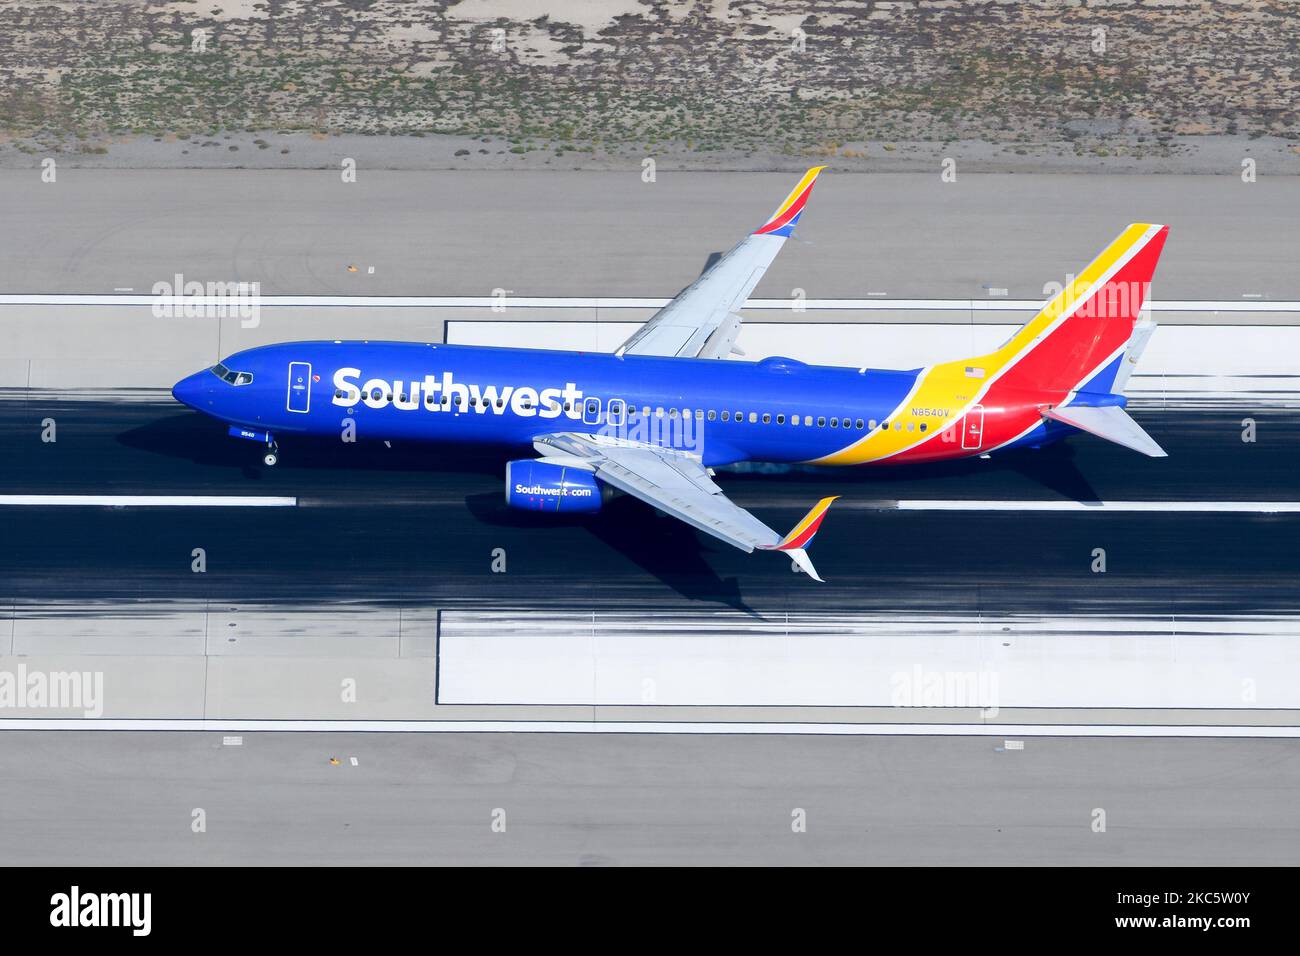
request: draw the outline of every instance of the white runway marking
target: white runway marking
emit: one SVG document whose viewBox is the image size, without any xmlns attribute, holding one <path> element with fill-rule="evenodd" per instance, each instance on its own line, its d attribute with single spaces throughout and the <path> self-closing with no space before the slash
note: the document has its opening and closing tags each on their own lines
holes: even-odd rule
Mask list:
<svg viewBox="0 0 1300 956">
<path fill-rule="evenodd" d="M 1020 511 L 1099 512 L 1235 513 L 1276 514 L 1300 513 L 1300 501 L 1107 501 L 1103 502 L 1010 500 L 935 500 L 913 499 L 897 501 L 897 509 L 912 511 Z"/>
<path fill-rule="evenodd" d="M 97 506 L 120 507 L 297 507 L 297 497 L 251 496 L 144 495 L 0 495 L 0 506 Z"/>
<path fill-rule="evenodd" d="M 172 719 L 9 719 L 0 719 L 0 731 L 128 731 L 374 733 L 502 733 L 774 735 L 903 736 L 1051 737 L 1100 738 L 1300 738 L 1300 726 L 1202 725 L 1151 725 L 891 724 L 740 722 L 492 721 L 455 721 Z"/>
</svg>

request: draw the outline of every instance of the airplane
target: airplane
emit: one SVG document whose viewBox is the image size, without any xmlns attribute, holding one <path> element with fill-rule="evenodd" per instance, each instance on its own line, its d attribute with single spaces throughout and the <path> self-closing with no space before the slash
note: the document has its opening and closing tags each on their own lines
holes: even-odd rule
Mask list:
<svg viewBox="0 0 1300 956">
<path fill-rule="evenodd" d="M 513 508 L 552 513 L 594 513 L 615 493 L 624 493 L 744 551 L 784 552 L 796 568 L 821 581 L 806 551 L 835 497 L 824 497 L 784 536 L 727 498 L 715 480 L 715 468 L 747 462 L 796 463 L 830 466 L 883 465 L 940 461 L 1044 445 L 1083 431 L 1155 458 L 1166 453 L 1125 411 L 1124 387 L 1155 326 L 1140 314 L 1168 231 L 1164 225 L 1133 223 L 1031 320 L 990 353 L 909 370 L 814 366 L 786 357 L 730 362 L 742 321 L 739 311 L 798 223 L 823 167 L 810 168 L 767 221 L 730 250 L 611 353 L 599 353 L 380 341 L 303 341 L 251 348 L 181 380 L 171 391 L 176 400 L 226 424 L 230 435 L 264 444 L 266 467 L 279 461 L 278 435 L 307 435 L 455 444 L 486 443 L 534 451 L 505 465 L 505 503 Z"/>
</svg>

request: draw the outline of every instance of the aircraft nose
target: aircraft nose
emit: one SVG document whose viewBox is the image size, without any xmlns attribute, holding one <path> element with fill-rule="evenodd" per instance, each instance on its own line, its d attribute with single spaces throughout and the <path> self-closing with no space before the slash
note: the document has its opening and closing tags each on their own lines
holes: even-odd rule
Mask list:
<svg viewBox="0 0 1300 956">
<path fill-rule="evenodd" d="M 202 401 L 207 388 L 204 377 L 211 374 L 206 372 L 199 372 L 186 377 L 175 384 L 172 389 L 172 395 L 179 402 L 189 407 L 201 410 Z"/>
</svg>

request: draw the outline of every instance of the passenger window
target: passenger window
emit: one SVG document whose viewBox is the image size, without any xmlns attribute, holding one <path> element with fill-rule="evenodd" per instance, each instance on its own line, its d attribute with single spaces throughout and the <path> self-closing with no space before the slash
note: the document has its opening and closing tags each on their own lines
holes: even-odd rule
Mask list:
<svg viewBox="0 0 1300 956">
<path fill-rule="evenodd" d="M 749 412 L 749 423 L 756 423 L 758 420 L 758 416 L 756 412 Z"/>
<path fill-rule="evenodd" d="M 838 428 L 839 424 L 838 418 L 830 418 L 830 427 L 834 428 Z"/>
<path fill-rule="evenodd" d="M 777 425 L 783 425 L 785 422 L 785 414 L 778 414 L 776 419 Z"/>
<path fill-rule="evenodd" d="M 724 409 L 721 414 L 721 420 L 724 422 L 729 422 L 730 418 L 730 412 Z"/>
<path fill-rule="evenodd" d="M 877 425 L 877 421 L 873 419 L 868 421 L 868 425 L 870 430 L 874 430 Z"/>
<path fill-rule="evenodd" d="M 826 423 L 826 417 L 818 417 L 817 422 L 818 427 L 825 427 Z"/>
<path fill-rule="evenodd" d="M 813 422 L 812 416 L 804 416 L 804 426 L 812 426 Z"/>
<path fill-rule="evenodd" d="M 927 423 L 921 421 L 919 428 L 921 432 L 927 431 Z"/>
<path fill-rule="evenodd" d="M 798 426 L 800 423 L 800 416 L 796 414 L 796 415 L 791 416 L 791 424 L 794 426 Z"/>
<path fill-rule="evenodd" d="M 714 421 L 716 418 L 716 411 L 712 409 L 708 411 L 708 417 L 707 415 L 709 421 Z"/>
<path fill-rule="evenodd" d="M 862 430 L 864 427 L 864 421 L 861 419 L 857 419 L 855 425 L 858 430 Z"/>
<path fill-rule="evenodd" d="M 770 413 L 764 413 L 762 416 L 762 422 L 765 424 L 771 424 L 771 417 Z"/>
</svg>

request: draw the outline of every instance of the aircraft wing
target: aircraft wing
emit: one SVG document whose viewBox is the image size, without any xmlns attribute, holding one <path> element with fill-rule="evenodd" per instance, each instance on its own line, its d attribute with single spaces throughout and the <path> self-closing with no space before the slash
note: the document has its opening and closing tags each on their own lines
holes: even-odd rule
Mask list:
<svg viewBox="0 0 1300 956">
<path fill-rule="evenodd" d="M 561 433 L 537 437 L 535 447 L 550 458 L 558 454 L 582 460 L 601 480 L 710 535 L 749 553 L 756 549 L 784 551 L 816 580 L 821 581 L 805 552 L 833 498 L 823 498 L 789 535 L 784 537 L 727 498 L 696 456 L 664 447 L 581 433 Z"/>
<path fill-rule="evenodd" d="M 710 358 L 725 358 L 731 353 L 743 319 L 737 312 L 743 305 L 792 232 L 811 193 L 814 182 L 825 167 L 814 167 L 807 172 L 765 224 L 738 244 L 650 319 L 616 350 L 616 354 Z"/>
</svg>

